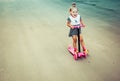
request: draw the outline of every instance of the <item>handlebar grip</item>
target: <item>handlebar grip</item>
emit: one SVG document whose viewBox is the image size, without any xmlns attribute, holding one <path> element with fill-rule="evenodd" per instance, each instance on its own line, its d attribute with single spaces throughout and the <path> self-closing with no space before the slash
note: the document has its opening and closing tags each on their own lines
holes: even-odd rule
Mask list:
<svg viewBox="0 0 120 81">
<path fill-rule="evenodd" d="M 80 28 L 82 26 L 74 26 L 74 28 Z"/>
</svg>

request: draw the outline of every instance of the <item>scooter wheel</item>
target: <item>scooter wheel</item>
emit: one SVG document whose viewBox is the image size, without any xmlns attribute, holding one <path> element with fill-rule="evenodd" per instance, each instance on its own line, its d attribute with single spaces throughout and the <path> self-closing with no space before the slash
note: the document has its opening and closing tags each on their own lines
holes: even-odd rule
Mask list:
<svg viewBox="0 0 120 81">
<path fill-rule="evenodd" d="M 83 55 L 83 53 L 78 53 L 78 57 L 81 58 Z"/>
<path fill-rule="evenodd" d="M 77 60 L 78 58 L 77 54 L 74 54 L 74 59 Z"/>
<path fill-rule="evenodd" d="M 85 59 L 87 56 L 88 55 L 84 53 L 83 57 L 84 56 Z"/>
</svg>

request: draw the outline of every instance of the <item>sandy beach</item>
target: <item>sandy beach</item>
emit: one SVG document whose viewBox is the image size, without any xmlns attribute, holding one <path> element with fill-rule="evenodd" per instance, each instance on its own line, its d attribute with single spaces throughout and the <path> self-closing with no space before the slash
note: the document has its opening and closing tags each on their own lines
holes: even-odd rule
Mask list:
<svg viewBox="0 0 120 81">
<path fill-rule="evenodd" d="M 111 1 L 107 0 L 104 3 L 104 0 L 76 0 L 80 15 L 81 15 L 86 26 L 82 31 L 84 38 L 86 46 L 90 52 L 88 57 L 80 59 L 75 61 L 72 56 L 67 49 L 68 45 L 72 43 L 72 39 L 68 37 L 69 28 L 66 25 L 66 20 L 69 15 L 68 10 L 71 4 L 72 0 L 66 0 L 68 1 L 60 0 L 0 0 L 0 81 L 120 81 L 120 43 L 120 17 L 119 15 L 120 11 L 118 7 L 120 5 L 118 0 L 113 0 L 117 3 L 112 3 Z M 103 6 L 108 1 L 112 4 Z"/>
</svg>

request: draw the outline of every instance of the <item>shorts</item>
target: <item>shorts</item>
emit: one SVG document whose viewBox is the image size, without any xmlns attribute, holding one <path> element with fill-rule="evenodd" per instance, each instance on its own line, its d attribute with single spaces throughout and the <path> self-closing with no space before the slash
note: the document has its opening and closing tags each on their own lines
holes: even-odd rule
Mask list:
<svg viewBox="0 0 120 81">
<path fill-rule="evenodd" d="M 78 29 L 76 28 L 72 29 L 70 29 L 69 36 L 70 37 L 72 37 L 74 35 L 78 35 Z M 79 28 L 79 32 L 81 35 L 81 28 Z"/>
</svg>

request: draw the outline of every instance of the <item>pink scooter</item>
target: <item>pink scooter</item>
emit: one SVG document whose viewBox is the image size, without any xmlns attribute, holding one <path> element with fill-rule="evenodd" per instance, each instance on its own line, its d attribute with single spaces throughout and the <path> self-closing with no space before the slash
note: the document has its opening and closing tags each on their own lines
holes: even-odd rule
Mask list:
<svg viewBox="0 0 120 81">
<path fill-rule="evenodd" d="M 81 52 L 80 39 L 80 35 L 79 37 L 80 31 L 79 33 L 80 27 L 81 26 L 76 26 L 73 28 L 77 28 L 78 30 L 78 51 L 77 55 L 75 51 L 77 50 L 77 49 L 76 49 L 69 45 L 68 47 L 68 51 L 73 55 L 75 60 L 78 60 L 76 59 L 83 57 L 87 57 L 85 56 L 87 55 L 82 52 Z"/>
</svg>

